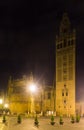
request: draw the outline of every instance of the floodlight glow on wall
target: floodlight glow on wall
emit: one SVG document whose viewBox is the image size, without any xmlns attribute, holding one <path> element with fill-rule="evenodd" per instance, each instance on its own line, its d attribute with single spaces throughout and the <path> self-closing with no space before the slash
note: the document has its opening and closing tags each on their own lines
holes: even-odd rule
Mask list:
<svg viewBox="0 0 84 130">
<path fill-rule="evenodd" d="M 4 107 L 7 108 L 8 108 L 8 104 L 4 104 Z"/>
<path fill-rule="evenodd" d="M 0 104 L 4 103 L 3 102 L 2 98 L 1 100 L 0 98 Z"/>
</svg>

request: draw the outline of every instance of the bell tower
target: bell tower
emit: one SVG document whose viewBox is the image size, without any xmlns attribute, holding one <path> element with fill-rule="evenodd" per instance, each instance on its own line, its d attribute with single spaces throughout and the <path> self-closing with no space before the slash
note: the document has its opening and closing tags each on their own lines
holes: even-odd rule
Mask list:
<svg viewBox="0 0 84 130">
<path fill-rule="evenodd" d="M 75 53 L 76 45 L 76 34 L 74 28 L 72 31 L 71 29 L 71 25 L 68 17 L 66 13 L 65 13 L 62 18 L 62 20 L 60 24 L 59 33 L 56 37 L 56 115 L 62 115 L 67 116 L 74 115 L 75 113 L 75 59 L 76 51 Z"/>
</svg>

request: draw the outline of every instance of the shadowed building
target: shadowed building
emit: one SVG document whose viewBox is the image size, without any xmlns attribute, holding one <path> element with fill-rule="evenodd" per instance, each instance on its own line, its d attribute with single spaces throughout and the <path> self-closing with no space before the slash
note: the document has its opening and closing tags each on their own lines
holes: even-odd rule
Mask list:
<svg viewBox="0 0 84 130">
<path fill-rule="evenodd" d="M 75 45 L 76 37 L 74 28 L 72 31 L 71 29 L 70 22 L 68 17 L 66 13 L 63 16 L 60 26 L 59 33 L 57 37 L 56 35 L 56 115 L 60 115 L 61 114 L 67 116 L 74 115 L 75 113 L 75 53 L 76 55 L 75 48 L 76 48 Z"/>
</svg>

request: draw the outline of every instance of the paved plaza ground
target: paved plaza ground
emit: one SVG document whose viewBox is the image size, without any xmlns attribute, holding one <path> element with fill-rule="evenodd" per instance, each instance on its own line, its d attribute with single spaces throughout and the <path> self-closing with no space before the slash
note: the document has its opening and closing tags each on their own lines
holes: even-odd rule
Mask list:
<svg viewBox="0 0 84 130">
<path fill-rule="evenodd" d="M 0 130 L 84 130 L 84 118 L 81 118 L 80 122 L 78 123 L 71 124 L 73 123 L 71 123 L 71 119 L 69 118 L 63 118 L 64 124 L 62 125 L 59 124 L 59 118 L 56 117 L 55 120 L 55 124 L 53 127 L 50 123 L 50 118 L 48 117 L 46 118 L 42 117 L 38 118 L 39 122 L 39 127 L 36 127 L 34 124 L 34 118 L 24 118 L 22 119 L 22 123 L 20 124 L 17 123 L 17 117 L 10 117 L 7 119 L 7 123 L 5 124 L 2 123 L 2 118 L 0 118 Z"/>
</svg>

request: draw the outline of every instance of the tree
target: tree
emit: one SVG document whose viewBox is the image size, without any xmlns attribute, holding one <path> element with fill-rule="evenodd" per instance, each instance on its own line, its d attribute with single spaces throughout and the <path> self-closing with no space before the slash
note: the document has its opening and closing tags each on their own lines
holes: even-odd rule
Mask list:
<svg viewBox="0 0 84 130">
<path fill-rule="evenodd" d="M 63 117 L 61 115 L 60 118 L 59 122 L 62 126 L 64 122 L 63 121 Z"/>
<path fill-rule="evenodd" d="M 80 116 L 78 115 L 76 115 L 76 122 L 78 123 L 80 120 Z"/>
<path fill-rule="evenodd" d="M 34 123 L 37 127 L 39 123 L 37 116 L 36 114 Z"/>
<path fill-rule="evenodd" d="M 75 123 L 75 119 L 73 115 L 71 118 L 71 123 Z"/>
<path fill-rule="evenodd" d="M 6 121 L 6 117 L 7 116 L 3 115 L 3 120 L 2 120 L 4 124 Z"/>
<path fill-rule="evenodd" d="M 18 123 L 21 123 L 22 122 L 21 117 L 21 115 L 18 115 L 17 120 Z"/>
<path fill-rule="evenodd" d="M 51 119 L 51 125 L 54 125 L 55 124 L 54 120 L 54 116 L 52 114 Z"/>
</svg>

